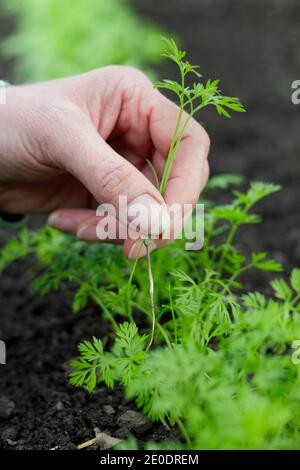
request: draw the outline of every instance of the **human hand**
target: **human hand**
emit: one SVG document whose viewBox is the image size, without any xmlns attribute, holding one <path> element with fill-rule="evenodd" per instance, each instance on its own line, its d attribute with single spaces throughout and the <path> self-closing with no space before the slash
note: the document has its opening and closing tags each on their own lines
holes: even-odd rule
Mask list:
<svg viewBox="0 0 300 470">
<path fill-rule="evenodd" d="M 77 235 L 82 240 L 97 240 L 96 229 L 99 219 L 94 212 L 99 203 L 109 203 L 117 208 L 119 195 L 126 196 L 129 205 L 135 202 L 158 208 L 156 212 L 151 211 L 151 217 L 157 215 L 157 222 L 166 209 L 166 205 L 196 203 L 208 177 L 207 157 L 209 146 L 209 139 L 203 128 L 194 120 L 190 122 L 180 146 L 170 177 L 164 199 L 152 182 L 152 174 L 146 159 L 151 160 L 160 178 L 170 145 L 179 109 L 157 90 L 143 73 L 134 68 L 123 66 L 110 66 L 78 76 L 32 85 L 7 88 L 7 104 L 0 107 L 0 210 L 13 213 L 27 213 L 42 212 L 50 213 L 49 224 L 60 230 Z M 108 241 L 124 242 L 124 253 L 132 258 L 143 254 L 132 239 Z M 125 226 L 130 221 L 120 211 L 120 220 Z"/>
</svg>

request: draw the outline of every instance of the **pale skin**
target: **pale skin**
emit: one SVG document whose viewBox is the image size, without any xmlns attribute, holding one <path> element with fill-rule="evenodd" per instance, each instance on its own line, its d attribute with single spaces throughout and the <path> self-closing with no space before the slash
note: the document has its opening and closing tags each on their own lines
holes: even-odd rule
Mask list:
<svg viewBox="0 0 300 470">
<path fill-rule="evenodd" d="M 110 66 L 77 76 L 32 85 L 8 87 L 6 105 L 0 105 L 0 211 L 20 214 L 37 213 L 49 213 L 49 225 L 67 233 L 71 233 L 84 240 L 97 240 L 96 227 L 99 220 L 95 215 L 95 209 L 99 203 L 110 203 L 117 207 L 119 195 L 127 196 L 128 204 L 136 200 L 157 205 L 157 211 L 165 210 L 168 204 L 195 204 L 208 178 L 209 170 L 207 159 L 209 148 L 209 139 L 205 130 L 193 119 L 188 126 L 174 162 L 164 199 L 155 186 L 147 159 L 151 161 L 160 178 L 172 138 L 178 113 L 177 106 L 161 94 L 140 70 L 125 66 Z M 116 241 L 123 243 L 125 255 L 133 259 L 146 253 L 140 249 L 140 242 L 129 239 Z M 156 240 L 151 250 L 161 243 Z"/>
</svg>

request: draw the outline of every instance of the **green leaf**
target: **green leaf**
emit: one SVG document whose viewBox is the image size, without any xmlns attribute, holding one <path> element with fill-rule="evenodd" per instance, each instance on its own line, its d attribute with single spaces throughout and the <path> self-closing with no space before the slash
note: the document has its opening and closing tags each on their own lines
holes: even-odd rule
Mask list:
<svg viewBox="0 0 300 470">
<path fill-rule="evenodd" d="M 244 177 L 240 175 L 228 174 L 220 174 L 222 175 L 218 175 L 211 177 L 206 186 L 206 190 L 213 189 L 219 189 L 226 190 L 232 186 L 239 185 L 244 182 Z"/>
<path fill-rule="evenodd" d="M 103 348 L 101 340 L 96 338 L 94 336 L 92 342 L 85 340 L 77 346 L 82 358 L 89 361 L 98 360 L 103 354 Z"/>
<path fill-rule="evenodd" d="M 253 252 L 255 253 L 252 253 L 252 264 L 257 268 L 264 271 L 277 272 L 282 272 L 283 268 L 281 264 L 274 260 L 266 260 L 265 258 L 267 257 L 267 253 L 263 252 L 257 253 Z"/>
<path fill-rule="evenodd" d="M 90 297 L 90 292 L 91 288 L 89 282 L 83 282 L 75 294 L 72 306 L 73 312 L 77 313 L 86 307 L 88 301 Z"/>
<path fill-rule="evenodd" d="M 299 293 L 300 293 L 300 269 L 295 269 L 292 271 L 291 278 L 291 285 L 296 292 Z"/>
<path fill-rule="evenodd" d="M 249 201 L 253 204 L 267 197 L 268 196 L 281 190 L 281 186 L 272 183 L 258 182 L 253 182 L 250 184 L 250 188 L 247 193 L 247 197 Z"/>
<path fill-rule="evenodd" d="M 232 205 L 228 205 L 226 206 L 219 206 L 212 208 L 211 213 L 218 219 L 222 220 L 222 219 L 232 223 L 245 224 L 251 224 L 260 223 L 260 217 L 254 214 L 248 214 L 243 210 Z"/>
<path fill-rule="evenodd" d="M 177 95 L 180 96 L 182 92 L 182 88 L 179 83 L 174 81 L 168 80 L 164 80 L 162 81 L 156 81 L 154 85 L 157 88 L 161 89 L 165 89 L 169 90 L 173 92 Z"/>
<path fill-rule="evenodd" d="M 216 104 L 215 106 L 216 106 L 217 111 L 219 115 L 229 118 L 231 118 L 230 114 L 220 105 Z"/>
<path fill-rule="evenodd" d="M 33 238 L 33 234 L 25 227 L 18 232 L 20 233 L 16 236 L 12 236 L 5 245 L 5 246 L 0 248 L 0 272 L 4 271 L 10 264 L 19 259 L 22 259 L 30 254 L 32 247 Z"/>
<path fill-rule="evenodd" d="M 260 310 L 266 307 L 267 301 L 266 302 L 266 297 L 262 294 L 258 292 L 253 292 L 242 296 L 242 301 L 245 306 L 246 307 L 251 310 Z"/>
<path fill-rule="evenodd" d="M 282 279 L 276 279 L 271 282 L 271 285 L 274 291 L 277 298 L 283 300 L 287 301 L 291 300 L 292 296 L 292 292 L 290 288 L 286 282 Z"/>
</svg>

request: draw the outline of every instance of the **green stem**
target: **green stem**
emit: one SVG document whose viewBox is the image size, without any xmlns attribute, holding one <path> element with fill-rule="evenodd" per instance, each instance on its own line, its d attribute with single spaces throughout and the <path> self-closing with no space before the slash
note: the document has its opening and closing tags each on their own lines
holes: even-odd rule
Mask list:
<svg viewBox="0 0 300 470">
<path fill-rule="evenodd" d="M 167 185 L 167 184 L 171 171 L 179 146 L 182 140 L 185 131 L 193 115 L 189 115 L 184 124 L 173 147 L 171 153 L 170 150 L 167 158 L 167 162 L 164 170 L 162 182 L 160 187 L 160 191 L 162 195 L 164 195 Z M 180 116 L 180 120 L 181 122 L 181 118 Z"/>
<path fill-rule="evenodd" d="M 218 264 L 217 271 L 220 275 L 222 273 L 224 265 L 225 252 L 227 249 L 228 245 L 230 245 L 231 244 L 233 240 L 239 225 L 238 223 L 234 223 L 231 228 L 227 238 L 225 242 L 224 250 L 223 250 Z"/>
<path fill-rule="evenodd" d="M 179 130 L 182 118 L 184 105 L 184 94 L 185 78 L 185 74 L 181 66 L 180 68 L 181 78 L 181 87 L 180 104 L 180 108 L 177 119 L 175 130 L 172 139 L 167 158 L 163 173 L 162 180 L 159 189 L 163 197 L 166 190 L 168 180 L 168 176 L 170 172 L 169 166 L 171 168 L 174 158 L 172 157 L 174 149 L 176 148 L 177 137 Z"/>
<path fill-rule="evenodd" d="M 157 320 L 156 322 L 156 326 L 162 335 L 169 349 L 172 349 L 172 346 L 169 338 L 167 333 L 160 323 Z M 135 302 L 133 302 L 133 306 L 134 304 L 137 308 L 139 310 L 149 317 L 149 312 L 141 305 Z"/>
<path fill-rule="evenodd" d="M 150 340 L 146 350 L 147 351 L 151 348 L 154 338 L 155 332 L 156 316 L 155 312 L 154 293 L 154 283 L 152 270 L 151 265 L 151 257 L 149 247 L 149 241 L 145 239 L 144 245 L 145 243 L 147 254 L 147 265 L 148 269 L 149 291 L 151 309 L 152 319 L 152 324 Z"/>
<path fill-rule="evenodd" d="M 177 138 L 177 133 L 178 135 L 179 128 L 181 121 L 183 110 L 184 109 L 180 108 L 175 129 L 171 143 L 167 157 L 166 162 L 164 169 L 163 174 L 160 185 L 159 190 L 162 195 L 165 193 L 167 184 L 167 175 L 168 169 L 174 148 Z"/>
<path fill-rule="evenodd" d="M 169 284 L 169 296 L 170 306 L 173 322 L 174 328 L 175 342 L 177 345 L 178 341 L 177 330 L 177 325 L 174 308 L 173 303 L 173 301 L 171 293 L 171 287 Z"/>
<path fill-rule="evenodd" d="M 253 263 L 249 264 L 240 269 L 233 275 L 229 279 L 229 283 L 234 281 L 236 279 L 242 274 L 248 270 L 254 268 L 255 266 L 256 265 L 252 264 Z"/>
<path fill-rule="evenodd" d="M 225 250 L 226 250 L 228 245 L 232 244 L 233 240 L 240 225 L 237 221 L 232 226 L 225 243 L 225 249 L 223 251 L 219 261 L 217 271 L 221 274 L 223 269 L 225 253 Z M 254 203 L 250 202 L 244 206 L 244 213 L 247 214 L 252 207 Z"/>
<path fill-rule="evenodd" d="M 94 291 L 92 295 L 94 300 L 100 307 L 109 319 L 111 322 L 114 328 L 114 329 L 118 329 L 118 325 L 116 321 L 111 313 L 103 303 L 101 299 L 96 291 Z"/>
<path fill-rule="evenodd" d="M 191 450 L 192 448 L 192 442 L 190 437 L 183 423 L 179 417 L 178 419 L 177 417 L 176 422 L 185 440 L 187 445 L 188 445 L 188 449 Z"/>
<path fill-rule="evenodd" d="M 156 322 L 156 326 L 158 330 L 159 330 L 163 337 L 169 349 L 172 349 L 172 345 L 167 334 L 165 330 L 160 324 L 159 322 Z"/>
<path fill-rule="evenodd" d="M 195 264 L 191 258 L 186 252 L 182 252 L 182 256 L 184 257 L 195 276 L 195 280 L 197 280 L 199 273 L 196 268 Z"/>
<path fill-rule="evenodd" d="M 293 300 L 291 303 L 292 307 L 293 306 L 300 300 L 300 294 L 298 294 Z"/>
</svg>

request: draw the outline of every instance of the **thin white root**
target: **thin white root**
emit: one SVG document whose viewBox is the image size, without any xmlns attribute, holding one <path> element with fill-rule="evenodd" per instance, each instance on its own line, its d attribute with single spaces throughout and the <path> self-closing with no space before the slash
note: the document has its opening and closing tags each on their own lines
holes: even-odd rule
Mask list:
<svg viewBox="0 0 300 470">
<path fill-rule="evenodd" d="M 150 340 L 148 345 L 145 351 L 149 351 L 153 343 L 155 333 L 156 315 L 155 311 L 154 294 L 154 281 L 152 272 L 151 261 L 151 257 L 149 249 L 149 244 L 145 244 L 147 252 L 148 277 L 149 281 L 149 292 L 151 308 L 152 318 L 152 327 Z"/>
</svg>

